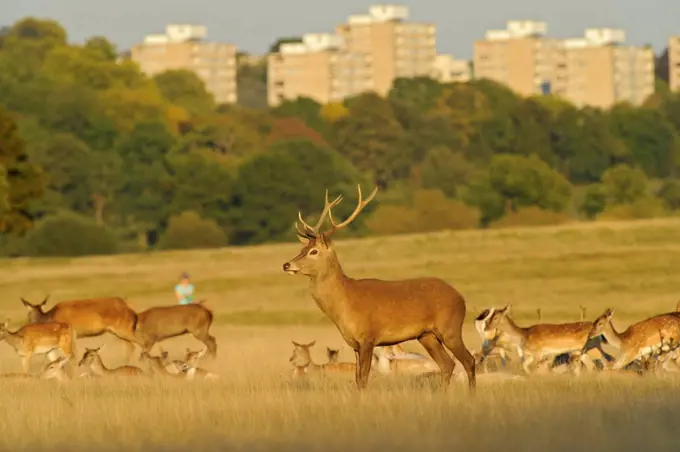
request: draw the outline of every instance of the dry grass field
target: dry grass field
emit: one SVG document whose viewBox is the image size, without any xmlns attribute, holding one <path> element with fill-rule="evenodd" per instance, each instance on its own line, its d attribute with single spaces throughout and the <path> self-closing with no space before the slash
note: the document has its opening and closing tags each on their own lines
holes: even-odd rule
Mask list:
<svg viewBox="0 0 680 452">
<path fill-rule="evenodd" d="M 59 384 L 55 381 L 19 381 L 0 378 L 0 450 L 122 450 L 130 451 L 231 450 L 321 450 L 325 451 L 400 450 L 560 451 L 573 450 L 676 450 L 680 437 L 680 378 L 626 375 L 573 377 L 558 375 L 501 383 L 480 382 L 476 397 L 468 396 L 465 383 L 453 382 L 447 394 L 415 383 L 413 379 L 381 376 L 373 372 L 366 392 L 357 394 L 352 376 L 300 381 L 290 379 L 291 341 L 316 341 L 314 359 L 324 363 L 325 346 L 341 348 L 341 361 L 354 358 L 333 326 L 326 321 L 307 293 L 307 280 L 285 274 L 280 266 L 299 251 L 298 243 L 211 251 L 175 252 L 78 259 L 0 260 L 0 309 L 15 327 L 26 321 L 26 312 L 18 297 L 38 302 L 50 293 L 52 302 L 79 297 L 114 295 L 126 296 L 134 309 L 173 303 L 172 288 L 183 269 L 191 273 L 200 298 L 206 298 L 217 316 L 212 330 L 218 341 L 218 360 L 204 362 L 204 367 L 221 375 L 221 381 L 87 380 Z M 620 329 L 653 314 L 673 310 L 680 297 L 680 219 L 569 225 L 563 227 L 461 232 L 337 241 L 338 253 L 346 273 L 355 277 L 373 276 L 389 279 L 426 275 L 442 277 L 458 288 L 468 300 L 465 337 L 468 348 L 479 349 L 479 341 L 472 329 L 474 315 L 485 307 L 512 304 L 514 317 L 523 326 L 537 321 L 536 308 L 542 308 L 544 321 L 570 321 L 579 319 L 578 305 L 586 306 L 589 320 L 609 307 L 616 309 L 614 324 Z M 107 343 L 102 357 L 108 366 L 122 365 L 124 346 L 117 339 L 102 337 L 78 341 L 81 354 L 87 345 Z M 0 372 L 19 372 L 20 360 L 7 344 L 0 344 Z M 202 345 L 189 336 L 166 341 L 162 346 L 178 359 L 187 347 L 198 349 Z M 423 352 L 419 344 L 409 342 L 406 348 Z"/>
</svg>

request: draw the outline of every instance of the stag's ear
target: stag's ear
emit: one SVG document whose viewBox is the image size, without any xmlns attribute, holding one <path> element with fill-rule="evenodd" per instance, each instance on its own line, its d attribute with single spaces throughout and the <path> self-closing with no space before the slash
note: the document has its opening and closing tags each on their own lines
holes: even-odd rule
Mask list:
<svg viewBox="0 0 680 452">
<path fill-rule="evenodd" d="M 40 304 L 39 306 L 41 306 L 41 307 L 46 305 L 50 296 L 49 293 Z"/>
<path fill-rule="evenodd" d="M 502 309 L 498 311 L 501 315 L 505 316 L 508 315 L 511 309 L 511 305 L 509 304 Z"/>
<path fill-rule="evenodd" d="M 291 341 L 294 346 L 297 347 L 303 347 L 302 345 L 294 341 Z"/>
<path fill-rule="evenodd" d="M 305 246 L 306 246 L 310 243 L 310 239 L 309 239 L 298 234 L 296 234 L 296 236 L 301 243 Z"/>
<path fill-rule="evenodd" d="M 311 347 L 315 345 L 316 344 L 316 340 L 314 340 L 308 344 L 307 343 L 307 347 Z"/>
</svg>

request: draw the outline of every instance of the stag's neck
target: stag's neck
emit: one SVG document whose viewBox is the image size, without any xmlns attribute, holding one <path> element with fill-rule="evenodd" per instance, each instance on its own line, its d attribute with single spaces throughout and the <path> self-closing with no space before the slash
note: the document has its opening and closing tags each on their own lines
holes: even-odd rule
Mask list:
<svg viewBox="0 0 680 452">
<path fill-rule="evenodd" d="M 617 349 L 621 349 L 623 345 L 623 341 L 620 333 L 617 333 L 610 320 L 607 325 L 602 334 L 609 344 L 613 347 Z"/>
<path fill-rule="evenodd" d="M 333 320 L 338 320 L 340 314 L 344 311 L 343 307 L 347 285 L 351 280 L 344 273 L 337 258 L 333 258 L 324 272 L 310 278 L 310 288 L 312 296 L 321 310 Z"/>
</svg>

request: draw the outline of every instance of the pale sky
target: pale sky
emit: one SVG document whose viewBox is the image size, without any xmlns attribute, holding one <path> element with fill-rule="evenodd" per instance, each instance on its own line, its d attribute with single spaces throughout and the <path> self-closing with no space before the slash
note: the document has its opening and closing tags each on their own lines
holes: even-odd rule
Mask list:
<svg viewBox="0 0 680 452">
<path fill-rule="evenodd" d="M 360 14 L 366 12 L 372 1 L 358 0 L 248 0 L 237 2 L 233 0 L 106 0 L 0 0 L 0 25 L 8 25 L 25 16 L 56 19 L 64 25 L 71 41 L 80 42 L 93 35 L 104 35 L 124 50 L 143 39 L 144 34 L 162 33 L 166 23 L 200 23 L 207 26 L 208 39 L 233 43 L 241 50 L 257 54 L 264 53 L 278 37 L 313 32 L 331 31 L 350 14 Z M 616 27 L 626 30 L 628 43 L 638 45 L 651 44 L 657 54 L 666 46 L 670 35 L 680 35 L 680 0 L 417 0 L 402 0 L 399 4 L 409 6 L 411 20 L 434 23 L 437 27 L 437 45 L 439 53 L 453 53 L 456 57 L 471 58 L 473 41 L 482 37 L 486 29 L 504 28 L 506 20 L 521 19 L 542 20 L 548 22 L 548 35 L 556 37 L 579 37 L 587 27 Z"/>
</svg>

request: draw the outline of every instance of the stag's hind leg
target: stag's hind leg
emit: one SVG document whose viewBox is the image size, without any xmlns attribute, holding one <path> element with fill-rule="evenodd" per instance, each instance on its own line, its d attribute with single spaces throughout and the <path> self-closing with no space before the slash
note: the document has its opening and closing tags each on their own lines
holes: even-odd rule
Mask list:
<svg viewBox="0 0 680 452">
<path fill-rule="evenodd" d="M 473 356 L 465 346 L 462 337 L 462 330 L 457 334 L 452 334 L 446 337 L 440 338 L 442 343 L 451 351 L 456 359 L 461 362 L 467 374 L 469 387 L 471 391 L 474 391 L 476 387 L 476 376 L 475 361 Z"/>
<path fill-rule="evenodd" d="M 455 368 L 455 363 L 446 351 L 443 345 L 435 335 L 431 333 L 426 333 L 418 338 L 418 340 L 439 367 L 441 372 L 441 386 L 445 391 L 449 386 L 451 377 Z"/>
<path fill-rule="evenodd" d="M 191 333 L 195 338 L 203 343 L 208 349 L 208 353 L 212 358 L 216 358 L 217 350 L 217 346 L 216 339 L 206 331 L 200 331 L 194 332 L 192 331 Z"/>
</svg>

